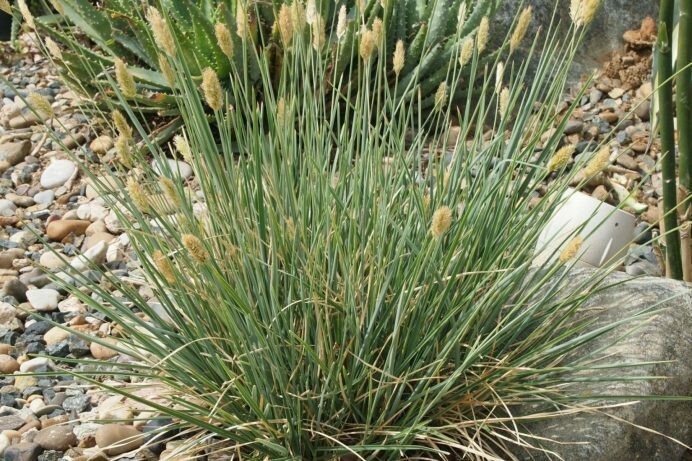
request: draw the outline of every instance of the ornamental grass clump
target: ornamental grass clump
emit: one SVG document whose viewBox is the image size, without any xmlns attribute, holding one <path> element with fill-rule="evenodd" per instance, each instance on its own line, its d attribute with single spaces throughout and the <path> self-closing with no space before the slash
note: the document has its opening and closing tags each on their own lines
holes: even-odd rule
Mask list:
<svg viewBox="0 0 692 461">
<path fill-rule="evenodd" d="M 502 111 L 513 116 L 498 116 L 499 94 L 494 91 L 497 61 L 484 65 L 478 49 L 456 48 L 447 61 L 444 83 L 433 86 L 431 111 L 423 110 L 416 90 L 403 99 L 395 94 L 400 84 L 414 89 L 427 84 L 424 76 L 409 78 L 397 72 L 415 63 L 377 50 L 377 41 L 396 43 L 389 29 L 358 37 L 368 44 L 340 50 L 359 57 L 358 72 L 348 76 L 344 94 L 329 90 L 345 83 L 315 47 L 314 31 L 307 28 L 291 36 L 292 51 L 280 64 L 280 72 L 258 60 L 259 86 L 245 79 L 247 67 L 233 65 L 228 73 L 230 105 L 216 100 L 216 85 L 202 84 L 178 49 L 171 59 L 183 129 L 170 146 L 159 146 L 138 119 L 145 107 L 122 104 L 128 98 L 112 77 L 104 90 L 116 94 L 125 111 L 112 114 L 119 135 L 129 142 L 131 128 L 142 140 L 129 151 L 132 168 L 113 162 L 108 185 L 85 166 L 84 171 L 123 223 L 142 270 L 139 282 L 150 287 L 155 297 L 148 300 L 133 282 L 105 272 L 108 288 L 75 274 L 92 291 L 65 286 L 74 296 L 117 322 L 117 344 L 93 337 L 130 358 L 107 364 L 109 374 L 135 378 L 131 386 L 99 383 L 99 372 L 76 372 L 80 377 L 147 406 L 149 418 L 172 418 L 172 427 L 186 432 L 176 451 L 185 459 L 216 453 L 247 460 L 294 460 L 503 459 L 511 452 L 537 445 L 521 422 L 560 415 L 564 410 L 586 409 L 598 395 L 575 395 L 571 373 L 597 370 L 599 357 L 579 358 L 575 351 L 610 328 L 590 331 L 587 312 L 575 317 L 588 292 L 598 290 L 604 271 L 569 289 L 564 286 L 571 257 L 532 269 L 537 239 L 575 174 L 546 167 L 561 137 L 550 128 L 582 31 L 574 29 L 564 43 L 553 31 L 533 44 L 539 55 L 534 81 L 527 80 L 528 61 L 504 69 Z M 196 194 L 182 193 L 187 185 L 166 159 L 186 159 L 194 168 Z M 235 42 L 234 56 L 252 56 L 252 21 L 232 29 L 244 39 Z M 294 1 L 290 16 L 319 25 L 319 13 L 311 1 L 306 12 Z M 148 190 L 176 197 L 174 212 L 161 214 Z M 616 367 L 599 369 L 594 380 L 618 380 Z M 459 120 L 462 138 L 450 143 L 452 114 Z M 555 176 L 542 199 L 531 199 L 550 174 Z M 463 84 L 462 64 L 482 90 Z M 402 40 L 393 50 L 407 50 L 418 45 Z M 392 90 L 387 78 L 401 78 Z M 458 95 L 462 104 L 452 103 L 450 95 Z M 537 150 L 542 137 L 549 148 Z M 342 109 L 341 97 L 353 101 Z"/>
</svg>

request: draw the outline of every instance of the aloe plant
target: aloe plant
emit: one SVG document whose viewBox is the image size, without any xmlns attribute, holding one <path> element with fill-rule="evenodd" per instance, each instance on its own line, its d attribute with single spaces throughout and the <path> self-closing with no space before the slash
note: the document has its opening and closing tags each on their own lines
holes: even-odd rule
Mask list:
<svg viewBox="0 0 692 461">
<path fill-rule="evenodd" d="M 309 1 L 305 4 L 275 0 L 271 3 L 237 0 L 162 0 L 155 6 L 162 12 L 183 55 L 184 64 L 193 77 L 199 78 L 204 68 L 213 68 L 226 88 L 231 80 L 229 73 L 235 65 L 252 82 L 259 83 L 259 60 L 265 60 L 269 68 L 280 70 L 282 61 L 290 51 L 281 35 L 279 14 L 282 8 L 291 5 L 310 11 L 312 6 L 323 22 L 326 43 L 322 55 L 328 64 L 327 71 L 342 76 L 343 87 L 365 69 L 358 68 L 358 44 L 364 30 L 386 29 L 386 40 L 378 46 L 378 52 L 392 58 L 399 39 L 405 46 L 405 64 L 398 78 L 397 94 L 401 97 L 406 92 L 419 92 L 424 106 L 431 107 L 439 84 L 449 78 L 446 63 L 456 58 L 462 40 L 473 35 L 485 16 L 491 16 L 502 0 L 411 0 L 382 2 L 378 0 Z M 136 103 L 141 111 L 176 116 L 175 93 L 166 80 L 160 50 L 155 41 L 142 4 L 136 0 L 104 0 L 98 7 L 88 0 L 52 0 L 59 14 L 36 18 L 36 26 L 42 34 L 58 44 L 60 55 L 57 60 L 63 77 L 72 87 L 90 98 L 97 94 L 104 99 L 104 92 L 98 90 L 109 87 L 105 70 L 112 69 L 117 58 L 124 61 L 135 79 L 139 92 L 128 101 Z M 239 49 L 239 20 L 248 22 L 254 50 L 228 58 L 215 36 L 215 26 L 222 24 L 230 31 L 235 47 Z M 501 50 L 486 54 L 486 60 L 494 59 Z M 117 102 L 117 98 L 105 93 L 110 102 Z M 391 72 L 388 78 L 393 88 L 395 79 Z M 460 16 L 457 12 L 469 12 Z"/>
</svg>

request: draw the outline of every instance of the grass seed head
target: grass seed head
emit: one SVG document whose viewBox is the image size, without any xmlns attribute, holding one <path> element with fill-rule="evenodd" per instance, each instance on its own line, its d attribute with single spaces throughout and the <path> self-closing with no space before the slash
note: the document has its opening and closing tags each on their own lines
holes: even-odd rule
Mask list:
<svg viewBox="0 0 692 461">
<path fill-rule="evenodd" d="M 147 11 L 147 19 L 150 25 L 154 39 L 159 48 L 163 50 L 171 56 L 175 56 L 176 52 L 175 41 L 170 28 L 156 7 L 150 6 Z"/>
<path fill-rule="evenodd" d="M 193 158 L 190 146 L 186 139 L 181 135 L 176 135 L 174 138 L 174 143 L 176 148 L 178 152 L 183 158 L 186 162 L 191 163 L 193 162 Z"/>
<path fill-rule="evenodd" d="M 46 48 L 54 60 L 63 61 L 62 51 L 56 42 L 51 39 L 50 37 L 46 37 L 45 44 Z"/>
<path fill-rule="evenodd" d="M 17 0 L 17 5 L 23 18 L 26 23 L 31 29 L 35 29 L 35 25 L 34 18 L 28 6 L 24 0 Z"/>
<path fill-rule="evenodd" d="M 162 175 L 159 180 L 159 184 L 164 194 L 169 201 L 173 204 L 175 208 L 179 208 L 182 204 L 180 197 L 177 192 L 174 182 L 169 178 Z"/>
<path fill-rule="evenodd" d="M 497 63 L 496 71 L 495 92 L 499 95 L 503 88 L 504 70 L 504 63 L 501 61 Z"/>
<path fill-rule="evenodd" d="M 242 40 L 246 39 L 249 32 L 249 21 L 247 12 L 241 1 L 237 1 L 236 20 L 236 33 L 238 37 Z"/>
<path fill-rule="evenodd" d="M 165 79 L 167 83 L 171 88 L 175 87 L 175 74 L 166 56 L 161 53 L 158 57 L 158 62 L 159 68 Z"/>
<path fill-rule="evenodd" d="M 339 40 L 342 40 L 346 34 L 348 24 L 347 21 L 347 13 L 346 6 L 342 5 L 340 9 L 337 22 L 336 35 Z"/>
<path fill-rule="evenodd" d="M 479 53 L 483 53 L 487 45 L 489 37 L 489 20 L 487 16 L 484 16 L 481 20 L 478 28 L 476 40 L 477 40 L 477 47 Z"/>
<path fill-rule="evenodd" d="M 31 92 L 27 97 L 27 102 L 30 107 L 35 111 L 43 118 L 51 118 L 55 115 L 52 107 L 49 101 L 42 95 L 35 92 Z"/>
<path fill-rule="evenodd" d="M 467 36 L 463 40 L 461 44 L 460 52 L 459 57 L 459 63 L 462 68 L 467 64 L 468 64 L 473 56 L 474 46 L 474 41 L 472 37 Z"/>
<path fill-rule="evenodd" d="M 440 109 L 446 105 L 447 101 L 448 86 L 446 81 L 442 81 L 439 85 L 437 90 L 435 94 L 435 108 Z"/>
<path fill-rule="evenodd" d="M 449 207 L 443 206 L 434 211 L 432 218 L 432 222 L 430 230 L 434 238 L 438 239 L 444 235 L 449 229 L 451 225 L 452 219 L 452 213 Z"/>
<path fill-rule="evenodd" d="M 306 8 L 305 17 L 306 22 L 310 25 L 314 24 L 317 14 L 317 9 L 316 5 L 315 0 L 308 0 Z"/>
<path fill-rule="evenodd" d="M 129 144 L 129 138 L 121 133 L 116 139 L 115 144 L 116 155 L 119 162 L 124 166 L 128 168 L 132 167 L 132 156 Z"/>
<path fill-rule="evenodd" d="M 175 274 L 172 263 L 168 257 L 163 254 L 160 250 L 155 250 L 152 256 L 153 261 L 157 269 L 167 283 L 171 284 L 175 284 L 177 280 Z"/>
<path fill-rule="evenodd" d="M 295 225 L 293 219 L 289 217 L 285 219 L 285 225 L 286 233 L 290 241 L 295 239 Z"/>
<path fill-rule="evenodd" d="M 195 236 L 191 234 L 182 234 L 182 241 L 183 245 L 192 257 L 197 261 L 201 263 L 206 262 L 209 256 L 202 243 L 200 239 Z"/>
<path fill-rule="evenodd" d="M 580 236 L 576 236 L 567 244 L 561 253 L 559 257 L 560 262 L 564 263 L 569 261 L 573 259 L 577 254 L 582 247 L 583 241 Z"/>
<path fill-rule="evenodd" d="M 571 145 L 568 145 L 561 148 L 557 151 L 554 154 L 549 160 L 546 169 L 550 172 L 561 170 L 563 168 L 569 163 L 572 158 L 572 156 L 576 150 L 575 146 Z"/>
<path fill-rule="evenodd" d="M 215 24 L 215 35 L 219 46 L 223 53 L 227 56 L 229 60 L 232 60 L 234 55 L 234 46 L 232 37 L 231 33 L 226 24 L 220 23 Z"/>
<path fill-rule="evenodd" d="M 571 0 L 570 9 L 570 16 L 573 22 L 576 27 L 584 27 L 591 23 L 595 17 L 601 2 L 601 0 Z"/>
<path fill-rule="evenodd" d="M 285 125 L 286 109 L 285 105 L 285 101 L 283 97 L 282 97 L 277 101 L 276 110 L 277 122 L 280 127 L 284 127 Z"/>
<path fill-rule="evenodd" d="M 223 106 L 223 91 L 215 71 L 211 68 L 208 67 L 204 69 L 202 76 L 203 78 L 201 87 L 204 95 L 205 100 L 209 106 L 211 108 L 215 111 L 220 110 Z"/>
<path fill-rule="evenodd" d="M 384 36 L 384 28 L 383 21 L 379 18 L 375 18 L 372 25 L 372 30 L 374 35 L 375 45 L 377 49 L 380 49 Z"/>
<path fill-rule="evenodd" d="M 323 19 L 320 14 L 316 14 L 311 24 L 312 34 L 312 44 L 315 51 L 320 51 L 326 43 L 326 39 L 325 24 Z"/>
<path fill-rule="evenodd" d="M 117 131 L 122 136 L 128 139 L 132 139 L 132 129 L 128 123 L 126 119 L 121 112 L 117 110 L 113 110 L 112 115 L 112 119 Z"/>
<path fill-rule="evenodd" d="M 124 62 L 119 58 L 115 58 L 115 68 L 116 80 L 123 94 L 127 98 L 132 98 L 136 96 L 136 87 L 134 79 Z"/>
<path fill-rule="evenodd" d="M 514 52 L 522 42 L 525 36 L 533 17 L 532 7 L 528 5 L 522 12 L 517 23 L 513 32 L 510 39 L 510 53 Z"/>
<path fill-rule="evenodd" d="M 288 47 L 291 43 L 293 36 L 293 27 L 294 27 L 291 15 L 291 8 L 285 3 L 283 3 L 279 11 L 278 18 L 277 20 L 279 33 L 284 47 Z"/>
<path fill-rule="evenodd" d="M 301 0 L 294 0 L 291 6 L 291 18 L 293 26 L 293 30 L 298 33 L 302 32 L 305 27 L 307 21 L 306 16 L 306 12 Z"/>
<path fill-rule="evenodd" d="M 127 190 L 129 194 L 130 198 L 137 209 L 142 213 L 147 213 L 150 209 L 150 205 L 148 195 L 142 187 L 140 183 L 136 180 L 130 176 L 127 181 Z"/>
<path fill-rule="evenodd" d="M 9 0 L 0 0 L 0 11 L 2 11 L 10 15 L 12 14 L 12 11 L 11 6 L 8 1 Z"/>
<path fill-rule="evenodd" d="M 404 45 L 402 40 L 398 40 L 396 44 L 394 53 L 393 58 L 393 69 L 397 78 L 402 70 L 403 70 L 405 62 L 405 50 Z"/>
<path fill-rule="evenodd" d="M 508 109 L 509 109 L 510 95 L 510 90 L 506 87 L 500 91 L 499 98 L 499 104 L 500 116 L 502 120 L 506 119 L 509 114 Z"/>
<path fill-rule="evenodd" d="M 589 162 L 582 171 L 585 178 L 589 178 L 597 174 L 603 170 L 609 164 L 610 154 L 610 149 L 608 146 L 604 146 Z"/>
<path fill-rule="evenodd" d="M 366 28 L 363 28 L 361 32 L 361 40 L 359 46 L 359 54 L 364 61 L 369 61 L 373 54 L 376 48 L 376 39 L 375 35 L 373 31 Z"/>
<path fill-rule="evenodd" d="M 467 6 L 466 2 L 462 1 L 459 8 L 458 12 L 457 21 L 457 30 L 460 31 L 464 28 L 463 27 L 465 23 L 467 14 Z"/>
</svg>

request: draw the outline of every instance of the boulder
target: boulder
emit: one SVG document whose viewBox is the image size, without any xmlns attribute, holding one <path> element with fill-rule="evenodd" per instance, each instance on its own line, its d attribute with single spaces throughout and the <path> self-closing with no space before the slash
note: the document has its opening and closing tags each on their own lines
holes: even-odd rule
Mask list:
<svg viewBox="0 0 692 461">
<path fill-rule="evenodd" d="M 616 273 L 607 280 L 608 284 L 618 284 L 592 296 L 581 312 L 595 313 L 595 323 L 589 328 L 594 329 L 630 318 L 643 310 L 652 308 L 656 311 L 636 323 L 628 321 L 575 352 L 580 358 L 593 354 L 604 358 L 599 365 L 627 363 L 633 366 L 605 371 L 610 375 L 627 377 L 654 376 L 660 379 L 607 382 L 576 382 L 569 388 L 572 395 L 612 395 L 643 396 L 637 403 L 618 406 L 598 412 L 574 414 L 524 424 L 523 430 L 546 439 L 531 439 L 535 443 L 540 440 L 543 448 L 554 452 L 566 460 L 615 461 L 648 460 L 682 461 L 687 449 L 669 438 L 689 444 L 692 439 L 692 401 L 688 399 L 692 394 L 692 285 L 662 278 L 645 277 L 634 279 L 623 273 Z M 535 451 L 527 452 L 515 447 L 514 452 L 520 460 L 539 459 L 552 459 Z M 589 269 L 576 270 L 568 282 L 574 288 L 591 274 Z M 688 401 L 664 400 L 647 400 L 651 396 L 686 396 Z M 623 400 L 587 402 L 591 405 L 609 405 L 624 404 Z M 537 408 L 519 408 L 515 414 L 526 414 L 536 412 Z M 596 373 L 571 373 L 576 378 L 594 377 Z M 642 426 L 664 435 L 660 435 L 634 426 Z M 628 335 L 613 345 L 615 339 L 628 333 Z"/>
</svg>

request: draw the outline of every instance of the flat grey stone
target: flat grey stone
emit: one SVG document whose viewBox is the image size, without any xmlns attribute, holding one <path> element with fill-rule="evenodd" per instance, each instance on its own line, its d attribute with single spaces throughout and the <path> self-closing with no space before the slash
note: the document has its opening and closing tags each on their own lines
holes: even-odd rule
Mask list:
<svg viewBox="0 0 692 461">
<path fill-rule="evenodd" d="M 655 308 L 656 312 L 636 322 L 628 321 L 575 351 L 576 357 L 587 357 L 590 353 L 603 358 L 598 365 L 619 364 L 625 363 L 630 366 L 607 370 L 573 373 L 567 376 L 583 381 L 574 381 L 569 388 L 569 395 L 644 396 L 638 403 L 609 409 L 602 412 L 582 413 L 524 424 L 522 430 L 556 442 L 530 439 L 567 460 L 615 461 L 654 460 L 683 461 L 686 448 L 666 437 L 635 427 L 639 425 L 689 444 L 692 439 L 692 401 L 648 400 L 648 396 L 680 396 L 689 397 L 692 393 L 692 285 L 668 279 L 647 277 L 634 279 L 620 272 L 610 276 L 605 283 L 620 283 L 592 296 L 579 315 L 590 313 L 595 322 L 589 327 L 593 330 L 629 318 L 646 309 Z M 635 378 L 654 375 L 658 379 L 605 382 L 587 382 L 583 380 L 605 375 Z M 537 460 L 554 459 L 535 451 L 527 452 L 515 446 L 513 450 L 520 460 Z M 587 270 L 575 270 L 566 283 L 574 288 L 592 273 Z M 584 402 L 593 405 L 623 404 L 623 399 Z M 516 414 L 534 413 L 537 408 L 517 408 Z M 614 341 L 629 332 L 629 334 L 613 345 Z"/>
</svg>

